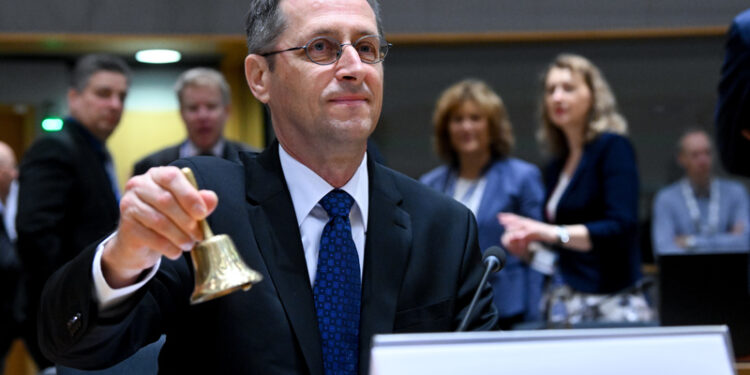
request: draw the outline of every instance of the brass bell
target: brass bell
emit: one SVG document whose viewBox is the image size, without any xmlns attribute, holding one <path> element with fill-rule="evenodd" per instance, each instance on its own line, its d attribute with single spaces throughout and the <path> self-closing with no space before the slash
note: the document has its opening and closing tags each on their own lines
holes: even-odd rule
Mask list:
<svg viewBox="0 0 750 375">
<path fill-rule="evenodd" d="M 252 285 L 262 280 L 262 275 L 245 264 L 239 255 L 233 242 L 230 237 L 224 234 L 214 235 L 210 228 L 205 220 L 201 220 L 199 224 L 202 228 L 204 235 L 204 240 L 198 243 L 191 251 L 191 256 L 194 269 L 195 287 L 190 299 L 191 304 L 197 304 L 226 295 L 241 289 L 246 292 Z M 182 172 L 192 185 L 197 188 L 197 183 L 190 168 L 181 168 Z"/>
</svg>

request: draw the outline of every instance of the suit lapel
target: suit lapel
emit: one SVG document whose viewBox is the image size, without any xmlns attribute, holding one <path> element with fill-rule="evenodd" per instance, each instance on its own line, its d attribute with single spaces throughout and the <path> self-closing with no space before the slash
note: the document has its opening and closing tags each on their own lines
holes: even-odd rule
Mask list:
<svg viewBox="0 0 750 375">
<path fill-rule="evenodd" d="M 117 198 L 112 187 L 112 182 L 99 155 L 98 155 L 93 146 L 82 132 L 86 131 L 82 125 L 76 124 L 71 130 L 71 134 L 78 149 L 82 154 L 81 160 L 85 160 L 88 171 L 84 172 L 96 179 L 95 186 L 106 187 L 101 192 L 100 198 L 94 199 L 103 199 L 106 203 L 107 210 L 114 223 L 119 217 L 119 207 Z M 106 147 L 103 143 L 102 147 Z"/>
<path fill-rule="evenodd" d="M 241 150 L 239 146 L 234 144 L 235 143 L 231 141 L 226 139 L 225 140 L 224 146 L 222 154 L 222 158 L 232 161 L 238 161 L 238 155 Z"/>
<path fill-rule="evenodd" d="M 574 191 L 576 185 L 581 178 L 581 176 L 588 168 L 588 164 L 592 162 L 590 152 L 587 152 L 591 145 L 591 143 L 585 145 L 579 162 L 574 171 L 572 177 L 571 175 L 567 186 L 563 193 L 560 197 L 560 202 L 564 202 L 567 195 L 572 191 Z M 558 177 L 558 181 L 555 181 L 555 187 L 559 180 L 559 176 L 562 172 L 562 169 Z M 565 168 L 564 167 L 565 159 L 562 160 L 563 165 L 561 168 Z M 560 205 L 562 204 L 558 203 L 558 213 Z"/>
<path fill-rule="evenodd" d="M 501 177 L 503 174 L 502 170 L 504 163 L 495 161 L 485 173 L 486 183 L 483 195 L 482 195 L 478 211 L 476 215 L 476 222 L 483 222 L 485 219 L 491 221 L 493 216 L 500 211 L 497 207 L 498 203 L 502 204 L 502 200 L 507 198 L 508 195 L 502 182 Z"/>
<path fill-rule="evenodd" d="M 269 273 L 291 325 L 311 374 L 323 374 L 322 354 L 313 297 L 296 217 L 289 193 L 282 172 L 278 154 L 278 143 L 274 142 L 254 160 L 249 154 L 239 154 L 246 167 L 246 187 L 250 220 L 256 235 L 256 240 L 267 267 Z"/>
<path fill-rule="evenodd" d="M 374 334 L 392 332 L 400 289 L 409 255 L 412 239 L 410 215 L 400 207 L 403 199 L 393 180 L 384 167 L 376 164 L 368 156 L 368 167 L 370 178 L 369 218 L 366 238 L 362 293 L 362 308 L 360 328 L 360 373 L 365 374 L 368 370 L 370 340 Z"/>
<path fill-rule="evenodd" d="M 246 167 L 246 180 L 249 217 L 256 235 L 256 240 L 293 330 L 299 342 L 304 357 L 312 374 L 323 374 L 322 354 L 313 297 L 294 209 L 285 183 L 278 156 L 278 143 L 274 142 L 254 160 L 250 154 L 239 154 Z M 402 197 L 392 178 L 382 166 L 377 165 L 368 157 L 368 169 L 370 176 L 369 217 L 365 248 L 362 293 L 362 310 L 360 328 L 360 373 L 367 373 L 370 340 L 373 334 L 392 332 L 400 288 L 408 259 L 411 242 L 411 228 L 409 215 L 401 207 Z"/>
</svg>

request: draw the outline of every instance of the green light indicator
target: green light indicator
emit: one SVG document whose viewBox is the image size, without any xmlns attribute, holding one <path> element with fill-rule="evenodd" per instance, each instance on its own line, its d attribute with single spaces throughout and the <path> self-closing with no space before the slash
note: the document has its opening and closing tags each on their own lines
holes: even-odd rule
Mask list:
<svg viewBox="0 0 750 375">
<path fill-rule="evenodd" d="M 44 131 L 51 132 L 56 132 L 62 130 L 63 126 L 63 120 L 60 118 L 45 118 L 42 122 L 41 124 Z"/>
</svg>

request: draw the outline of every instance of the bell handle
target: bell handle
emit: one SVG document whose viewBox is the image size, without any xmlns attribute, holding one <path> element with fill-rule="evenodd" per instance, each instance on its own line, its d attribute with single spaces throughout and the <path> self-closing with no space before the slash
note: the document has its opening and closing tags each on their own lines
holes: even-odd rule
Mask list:
<svg viewBox="0 0 750 375">
<path fill-rule="evenodd" d="M 198 188 L 197 182 L 193 173 L 191 169 L 187 167 L 182 167 L 181 171 L 185 177 L 186 177 L 193 187 Z M 199 220 L 199 224 L 201 227 L 204 235 L 204 239 L 208 239 L 214 236 L 214 235 L 208 224 L 205 220 Z"/>
</svg>

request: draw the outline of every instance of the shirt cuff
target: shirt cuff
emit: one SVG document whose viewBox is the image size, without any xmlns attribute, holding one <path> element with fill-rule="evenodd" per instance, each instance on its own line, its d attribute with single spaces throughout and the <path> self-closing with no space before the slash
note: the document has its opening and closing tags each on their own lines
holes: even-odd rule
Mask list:
<svg viewBox="0 0 750 375">
<path fill-rule="evenodd" d="M 132 285 L 121 288 L 115 289 L 109 286 L 103 275 L 101 264 L 101 259 L 105 244 L 113 238 L 118 232 L 114 232 L 97 246 L 95 256 L 92 267 L 92 272 L 94 283 L 94 296 L 98 302 L 99 311 L 101 312 L 117 305 L 132 295 L 154 277 L 158 270 L 161 262 L 161 258 L 158 259 L 156 263 L 146 275 L 142 277 L 140 281 Z"/>
</svg>

